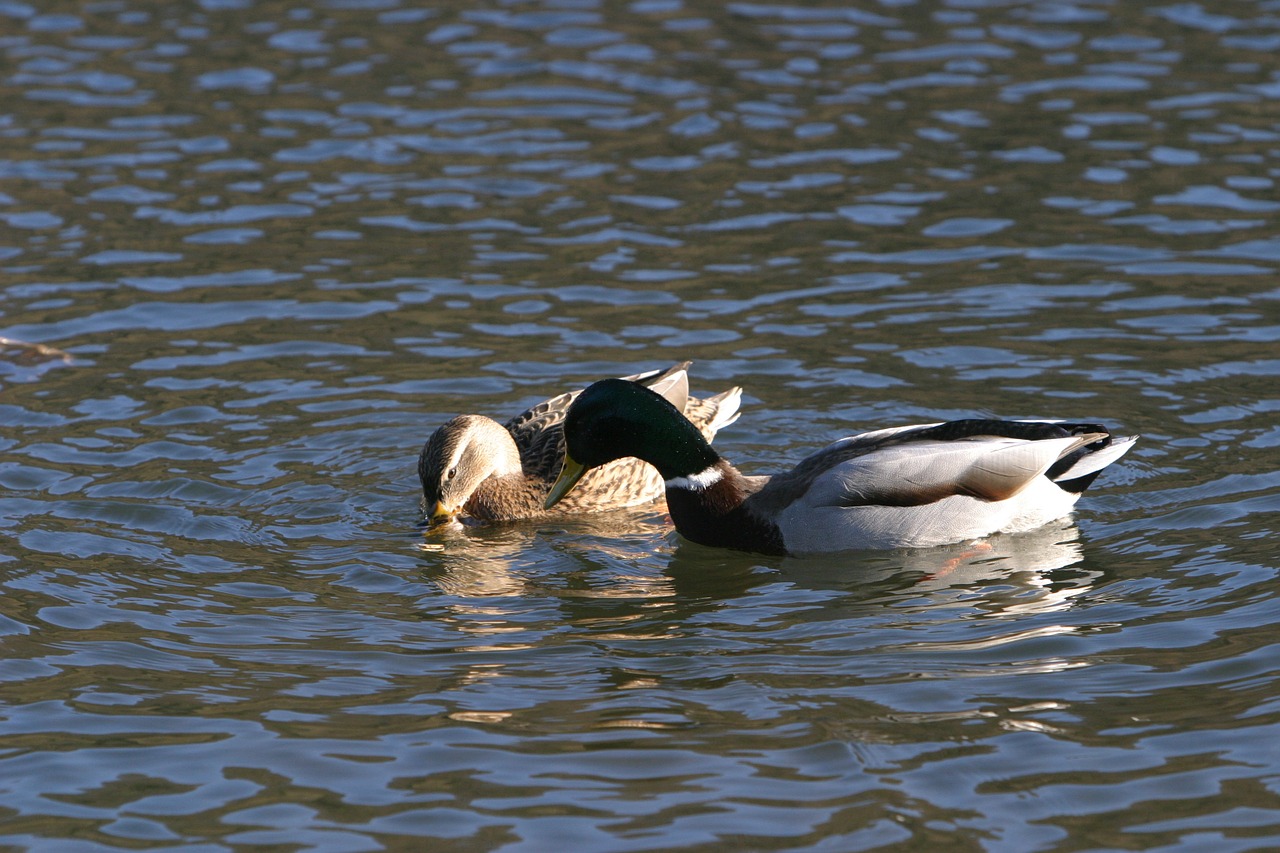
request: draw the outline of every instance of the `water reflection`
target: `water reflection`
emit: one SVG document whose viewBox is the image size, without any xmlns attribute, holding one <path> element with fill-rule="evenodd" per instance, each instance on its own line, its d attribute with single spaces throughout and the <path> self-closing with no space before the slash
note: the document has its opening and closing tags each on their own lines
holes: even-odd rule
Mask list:
<svg viewBox="0 0 1280 853">
<path fill-rule="evenodd" d="M 618 511 L 574 517 L 565 521 L 473 524 L 456 520 L 423 530 L 423 541 L 417 546 L 424 554 L 424 574 L 444 591 L 459 596 L 517 595 L 543 591 L 552 579 L 530 563 L 530 549 L 539 544 L 553 548 L 557 573 L 588 578 L 597 571 L 651 562 L 655 544 L 670 531 L 663 510 L 646 509 L 641 511 Z M 583 587 L 560 594 L 630 598 L 662 597 L 671 593 L 650 587 L 650 582 L 639 577 L 621 578 L 612 575 L 609 587 Z"/>
<path fill-rule="evenodd" d="M 1097 573 L 1077 567 L 1084 561 L 1084 545 L 1074 521 L 1063 520 L 1025 533 L 993 536 L 982 540 L 934 548 L 889 552 L 850 552 L 842 555 L 789 558 L 780 562 L 778 569 L 785 578 L 807 587 L 841 589 L 860 596 L 868 589 L 880 589 L 893 588 L 895 596 L 922 602 L 925 609 L 964 601 L 995 614 L 1052 611 L 1069 606 L 1071 598 L 1089 591 Z"/>
<path fill-rule="evenodd" d="M 575 598 L 603 598 L 637 605 L 648 600 L 667 601 L 666 607 L 684 608 L 695 602 L 711 604 L 737 599 L 761 584 L 782 581 L 806 589 L 839 591 L 873 607 L 892 606 L 928 612 L 955 607 L 992 616 L 1049 613 L 1070 608 L 1077 597 L 1089 594 L 1102 574 L 1085 566 L 1085 546 L 1073 521 L 1061 521 L 1026 533 L 998 536 L 953 546 L 893 552 L 852 552 L 835 556 L 770 559 L 700 546 L 678 538 L 663 515 L 611 513 L 604 519 L 575 519 L 567 525 L 449 525 L 429 530 L 419 547 L 424 553 L 424 576 L 444 592 L 462 599 L 523 596 L 554 596 L 562 605 Z M 554 562 L 544 565 L 530 563 L 529 552 L 540 539 L 554 550 Z"/>
</svg>

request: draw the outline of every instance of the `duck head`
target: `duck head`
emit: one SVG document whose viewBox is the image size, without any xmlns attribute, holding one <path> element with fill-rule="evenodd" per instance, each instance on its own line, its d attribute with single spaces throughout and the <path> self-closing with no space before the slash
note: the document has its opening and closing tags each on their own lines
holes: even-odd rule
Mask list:
<svg viewBox="0 0 1280 853">
<path fill-rule="evenodd" d="M 720 458 L 694 425 L 667 400 L 642 385 L 622 379 L 607 379 L 595 383 L 584 390 L 568 409 L 564 425 L 566 455 L 561 472 L 546 499 L 545 506 L 550 508 L 567 495 L 586 472 L 620 458 L 636 457 L 656 467 L 665 481 L 706 470 Z"/>
<path fill-rule="evenodd" d="M 419 458 L 418 471 L 423 489 L 423 505 L 429 524 L 434 525 L 452 520 L 462 511 L 467 502 L 486 479 L 520 473 L 522 469 L 518 450 L 512 437 L 501 425 L 489 418 L 477 415 L 462 415 L 454 418 L 437 429 L 426 442 Z"/>
</svg>

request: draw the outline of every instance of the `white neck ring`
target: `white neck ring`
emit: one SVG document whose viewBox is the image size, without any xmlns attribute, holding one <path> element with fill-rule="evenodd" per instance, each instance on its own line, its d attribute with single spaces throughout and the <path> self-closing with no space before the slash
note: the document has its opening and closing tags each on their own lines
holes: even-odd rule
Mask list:
<svg viewBox="0 0 1280 853">
<path fill-rule="evenodd" d="M 700 472 L 684 477 L 677 477 L 666 480 L 664 485 L 668 489 L 683 489 L 693 491 L 705 491 L 723 479 L 723 473 L 717 466 L 713 465 Z"/>
</svg>

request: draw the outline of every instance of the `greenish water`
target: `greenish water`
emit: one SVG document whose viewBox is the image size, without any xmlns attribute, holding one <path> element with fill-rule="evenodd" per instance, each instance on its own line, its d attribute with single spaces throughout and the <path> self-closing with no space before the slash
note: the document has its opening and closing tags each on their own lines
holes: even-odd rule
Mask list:
<svg viewBox="0 0 1280 853">
<path fill-rule="evenodd" d="M 889 3 L 859 6 L 661 1 L 412 4 L 391 0 L 54 3 L 0 2 L 0 337 L 0 415 L 0 843 L 18 849 L 549 850 L 1262 850 L 1280 845 L 1276 535 L 1280 156 L 1280 6 L 1274 3 Z M 652 511 L 475 528 L 427 540 L 419 528 L 415 455 L 432 428 L 458 412 L 506 416 L 569 387 L 688 359 L 696 393 L 744 386 L 743 417 L 716 444 L 748 473 L 775 471 L 830 439 L 879 426 L 984 414 L 1098 419 L 1144 440 L 1088 492 L 1071 523 L 970 548 L 779 560 L 693 547 Z"/>
</svg>

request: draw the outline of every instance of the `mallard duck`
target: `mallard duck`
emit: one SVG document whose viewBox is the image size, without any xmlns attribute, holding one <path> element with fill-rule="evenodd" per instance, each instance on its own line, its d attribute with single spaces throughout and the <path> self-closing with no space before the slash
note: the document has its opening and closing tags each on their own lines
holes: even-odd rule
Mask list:
<svg viewBox="0 0 1280 853">
<path fill-rule="evenodd" d="M 425 443 L 417 465 L 423 491 L 423 509 L 430 524 L 441 524 L 463 513 L 476 519 L 493 521 L 622 508 L 646 504 L 663 496 L 662 478 L 648 465 L 636 459 L 623 459 L 594 471 L 582 481 L 580 493 L 551 512 L 543 503 L 564 457 L 563 418 L 580 390 L 565 393 L 540 403 L 502 424 L 481 415 L 459 415 L 438 428 Z M 626 384 L 644 388 L 667 406 L 705 442 L 710 442 L 719 430 L 737 420 L 742 391 L 737 386 L 705 400 L 688 396 L 688 361 L 669 368 L 626 377 Z"/>
<path fill-rule="evenodd" d="M 1066 515 L 1101 470 L 1128 451 L 1137 437 L 1114 437 L 1100 424 L 976 419 L 888 428 L 843 438 L 805 458 L 790 471 L 774 476 L 745 476 L 720 456 L 666 400 L 635 383 L 610 378 L 587 387 L 569 408 L 564 425 L 567 453 L 563 468 L 545 503 L 550 507 L 570 493 L 584 472 L 630 455 L 655 465 L 665 482 L 668 511 L 679 533 L 700 544 L 778 555 L 939 545 L 970 540 L 999 532 L 1025 531 Z"/>
</svg>

